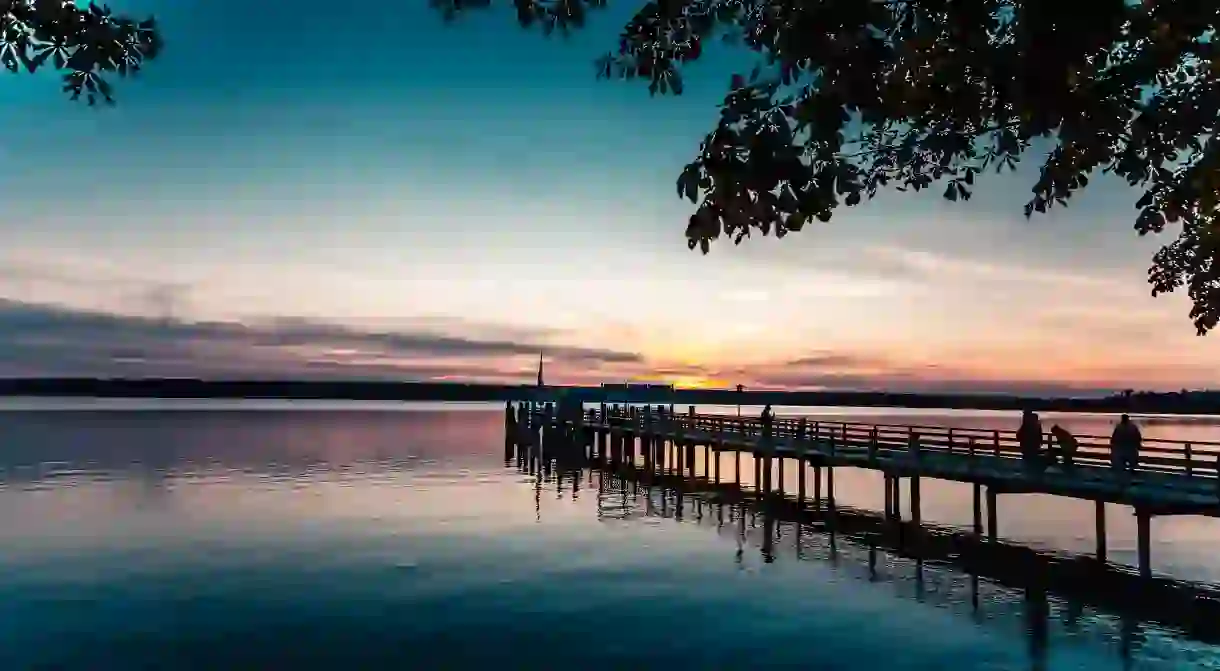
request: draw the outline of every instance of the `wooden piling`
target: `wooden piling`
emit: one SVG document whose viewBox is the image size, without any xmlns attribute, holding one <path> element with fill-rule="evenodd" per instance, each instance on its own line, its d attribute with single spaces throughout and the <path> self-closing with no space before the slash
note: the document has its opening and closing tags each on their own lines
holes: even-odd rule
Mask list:
<svg viewBox="0 0 1220 671">
<path fill-rule="evenodd" d="M 991 542 L 996 542 L 998 535 L 998 508 L 997 510 L 998 498 L 997 493 L 994 487 L 988 486 L 986 491 L 987 503 L 987 514 L 988 522 L 987 526 L 988 540 Z"/>
<path fill-rule="evenodd" d="M 1095 529 L 1096 557 L 1099 562 L 1105 563 L 1107 560 L 1107 552 L 1106 507 L 1104 501 L 1098 500 L 1095 503 Z"/>
<path fill-rule="evenodd" d="M 981 538 L 983 534 L 982 503 L 982 485 L 975 483 L 972 485 L 973 495 L 973 530 L 976 537 Z"/>
<path fill-rule="evenodd" d="M 1151 578 L 1151 566 L 1150 515 L 1146 509 L 1136 508 L 1137 526 L 1138 567 L 1140 576 L 1146 578 Z"/>
<path fill-rule="evenodd" d="M 827 466 L 826 473 L 827 471 L 827 496 L 828 508 L 833 514 L 835 506 L 834 477 L 834 466 Z"/>
<path fill-rule="evenodd" d="M 893 518 L 894 505 L 893 504 L 893 489 L 892 476 L 886 472 L 883 476 L 884 502 L 884 518 L 888 520 Z"/>
</svg>

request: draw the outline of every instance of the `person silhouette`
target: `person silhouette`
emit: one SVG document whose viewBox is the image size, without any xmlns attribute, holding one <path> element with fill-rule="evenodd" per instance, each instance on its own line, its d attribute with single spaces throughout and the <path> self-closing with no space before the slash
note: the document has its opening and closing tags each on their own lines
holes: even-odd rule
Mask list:
<svg viewBox="0 0 1220 671">
<path fill-rule="evenodd" d="M 1142 446 L 1142 435 L 1137 425 L 1131 421 L 1129 415 L 1123 414 L 1115 427 L 1111 437 L 1110 444 L 1112 465 L 1118 470 L 1122 471 L 1129 475 L 1134 474 L 1138 464 L 1139 453 Z"/>
<path fill-rule="evenodd" d="M 772 428 L 774 417 L 774 415 L 771 404 L 767 404 L 761 414 L 760 419 L 761 426 L 764 439 L 770 439 L 772 435 Z"/>
<path fill-rule="evenodd" d="M 1060 461 L 1065 469 L 1073 467 L 1074 457 L 1079 445 L 1078 440 L 1066 429 L 1055 423 L 1051 429 L 1051 433 L 1056 442 L 1057 448 L 1051 455 L 1050 461 L 1054 463 L 1056 454 Z"/>
<path fill-rule="evenodd" d="M 1043 436 L 1041 424 L 1037 413 L 1027 409 L 1023 411 L 1022 420 L 1016 436 L 1021 452 L 1021 456 L 1025 470 L 1031 474 L 1041 472 L 1044 468 L 1041 451 Z"/>
</svg>

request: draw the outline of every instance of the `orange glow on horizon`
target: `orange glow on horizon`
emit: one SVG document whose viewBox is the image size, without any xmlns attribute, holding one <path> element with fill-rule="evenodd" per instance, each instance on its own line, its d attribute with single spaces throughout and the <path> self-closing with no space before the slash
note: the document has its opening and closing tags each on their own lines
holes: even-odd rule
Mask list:
<svg viewBox="0 0 1220 671">
<path fill-rule="evenodd" d="M 725 381 L 709 377 L 690 375 L 678 375 L 674 376 L 663 376 L 662 379 L 665 383 L 673 384 L 675 387 L 685 389 L 719 389 L 728 386 Z"/>
</svg>

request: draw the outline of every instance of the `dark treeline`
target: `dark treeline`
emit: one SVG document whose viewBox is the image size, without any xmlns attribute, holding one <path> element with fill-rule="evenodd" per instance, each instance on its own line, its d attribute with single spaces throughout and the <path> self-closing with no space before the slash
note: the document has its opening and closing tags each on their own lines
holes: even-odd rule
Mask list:
<svg viewBox="0 0 1220 671">
<path fill-rule="evenodd" d="M 927 394 L 871 392 L 754 391 L 677 389 L 671 393 L 659 388 L 607 392 L 597 387 L 549 387 L 541 389 L 528 385 L 360 381 L 212 381 L 192 379 L 151 379 L 26 378 L 20 379 L 0 379 L 0 396 L 40 396 L 122 398 L 322 399 L 377 401 L 497 401 L 553 398 L 557 393 L 568 393 L 593 402 L 599 401 L 688 405 L 777 405 L 933 408 L 996 410 L 1032 409 L 1044 411 L 1131 412 L 1178 414 L 1220 414 L 1220 392 L 1124 393 L 1104 398 L 1039 398 L 1003 395 Z"/>
</svg>

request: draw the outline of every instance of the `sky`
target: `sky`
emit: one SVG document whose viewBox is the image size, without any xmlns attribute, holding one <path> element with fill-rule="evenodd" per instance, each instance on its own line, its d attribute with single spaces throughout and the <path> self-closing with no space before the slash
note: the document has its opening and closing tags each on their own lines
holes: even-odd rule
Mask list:
<svg viewBox="0 0 1220 671">
<path fill-rule="evenodd" d="M 114 9 L 158 17 L 166 42 L 165 52 L 136 79 L 118 82 L 116 107 L 91 109 L 67 100 L 51 76 L 8 76 L 0 87 L 1 155 L 9 167 L 0 183 L 0 376 L 189 376 L 209 378 L 328 378 L 531 382 L 543 351 L 548 384 L 657 381 L 689 386 L 1046 392 L 1215 387 L 1219 342 L 1194 334 L 1185 295 L 1151 298 L 1145 278 L 1151 254 L 1169 238 L 1138 238 L 1132 228 L 1138 194 L 1111 180 L 1097 179 L 1066 208 L 1027 221 L 1022 214 L 1039 162 L 1033 154 L 1015 175 L 990 176 L 969 203 L 946 203 L 934 194 L 888 193 L 783 240 L 755 237 L 738 246 L 720 241 L 707 257 L 687 250 L 683 231 L 692 206 L 676 196 L 674 180 L 714 122 L 731 73 L 751 67 L 747 56 L 724 47 L 688 70 L 685 96 L 650 98 L 643 83 L 596 81 L 592 61 L 609 47 L 634 6 L 615 1 L 580 34 L 550 38 L 518 29 L 510 10 L 479 13 L 448 26 L 421 1 L 387 3 L 342 17 L 320 0 L 122 0 Z"/>
</svg>

